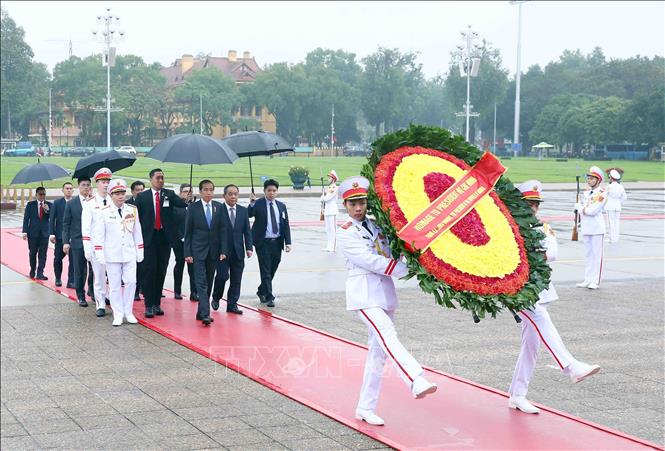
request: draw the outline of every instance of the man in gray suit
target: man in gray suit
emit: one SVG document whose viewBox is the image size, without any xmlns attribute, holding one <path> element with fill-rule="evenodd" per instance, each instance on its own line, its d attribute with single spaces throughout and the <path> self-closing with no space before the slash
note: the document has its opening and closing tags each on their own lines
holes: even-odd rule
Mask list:
<svg viewBox="0 0 665 451">
<path fill-rule="evenodd" d="M 79 305 L 85 307 L 89 306 L 85 299 L 85 282 L 87 276 L 88 282 L 88 292 L 92 298 L 93 290 L 93 272 L 84 254 L 81 224 L 81 219 L 84 203 L 89 201 L 91 192 L 91 182 L 89 177 L 80 177 L 78 180 L 79 195 L 74 197 L 67 203 L 64 210 L 62 235 L 63 245 L 63 252 L 69 255 L 69 261 L 74 267 L 74 274 L 75 286 Z"/>
<path fill-rule="evenodd" d="M 227 237 L 222 218 L 222 211 L 223 205 L 218 202 L 212 200 L 214 193 L 214 183 L 209 180 L 204 180 L 199 183 L 200 200 L 191 205 L 187 209 L 185 224 L 184 251 L 186 263 L 194 263 L 195 279 L 199 301 L 196 319 L 201 320 L 206 327 L 213 321 L 210 317 L 210 296 L 217 262 L 225 259 L 228 252 Z"/>
</svg>

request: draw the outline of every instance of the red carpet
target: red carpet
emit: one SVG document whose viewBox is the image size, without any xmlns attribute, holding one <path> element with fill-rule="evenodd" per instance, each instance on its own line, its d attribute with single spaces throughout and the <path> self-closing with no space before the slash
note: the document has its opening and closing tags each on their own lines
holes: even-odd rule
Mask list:
<svg viewBox="0 0 665 451">
<path fill-rule="evenodd" d="M 161 303 L 166 315 L 145 321 L 142 314 L 143 303 L 136 303 L 135 313 L 143 325 L 199 353 L 208 357 L 340 422 L 390 446 L 401 449 L 538 449 L 561 450 L 593 449 L 597 450 L 662 449 L 656 445 L 543 406 L 540 415 L 528 415 L 507 408 L 507 394 L 436 370 L 427 370 L 427 377 L 439 385 L 439 392 L 422 400 L 414 400 L 391 366 L 384 380 L 378 412 L 386 421 L 386 427 L 373 427 L 354 419 L 354 410 L 362 375 L 366 351 L 364 347 L 247 306 L 243 316 L 227 314 L 221 310 L 212 314 L 216 321 L 208 329 L 195 319 L 196 304 L 189 301 L 167 298 Z M 29 271 L 27 244 L 16 235 L 17 229 L 1 229 L 1 263 L 25 275 Z M 75 299 L 74 290 L 55 289 L 52 271 L 52 253 L 49 254 L 46 286 Z M 340 320 L 350 320 L 343 310 L 343 303 L 340 298 Z M 107 321 L 101 327 L 111 327 Z"/>
</svg>

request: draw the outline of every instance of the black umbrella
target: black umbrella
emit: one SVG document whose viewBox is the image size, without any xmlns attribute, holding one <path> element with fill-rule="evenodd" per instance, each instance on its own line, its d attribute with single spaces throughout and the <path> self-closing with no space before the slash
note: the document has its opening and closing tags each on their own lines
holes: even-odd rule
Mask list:
<svg viewBox="0 0 665 451">
<path fill-rule="evenodd" d="M 71 178 L 86 177 L 92 178 L 98 170 L 105 167 L 109 169 L 114 173 L 133 165 L 136 160 L 136 156 L 128 152 L 113 150 L 98 153 L 79 159 L 74 172 Z"/>
<path fill-rule="evenodd" d="M 203 135 L 193 134 L 179 134 L 171 136 L 163 140 L 151 149 L 151 150 L 146 156 L 153 159 L 164 162 L 183 163 L 190 164 L 190 185 L 192 180 L 193 165 L 220 164 L 230 164 L 237 160 L 238 156 L 229 146 L 217 139 Z"/>
<path fill-rule="evenodd" d="M 69 171 L 59 165 L 48 163 L 41 163 L 38 159 L 38 163 L 24 167 L 17 173 L 11 182 L 11 184 L 26 184 L 38 181 L 42 182 L 43 187 L 43 180 L 51 180 L 63 177 L 69 176 Z"/>
<path fill-rule="evenodd" d="M 284 138 L 274 133 L 259 131 L 248 131 L 231 135 L 222 139 L 222 142 L 227 144 L 240 157 L 249 157 L 250 177 L 252 188 L 252 193 L 254 193 L 253 176 L 251 160 L 251 156 L 269 155 L 282 152 L 294 150 L 293 146 Z"/>
</svg>

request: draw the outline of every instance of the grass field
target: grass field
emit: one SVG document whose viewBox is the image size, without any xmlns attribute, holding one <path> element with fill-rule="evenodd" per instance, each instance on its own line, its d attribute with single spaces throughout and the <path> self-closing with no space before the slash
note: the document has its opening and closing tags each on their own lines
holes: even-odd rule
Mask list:
<svg viewBox="0 0 665 451">
<path fill-rule="evenodd" d="M 552 159 L 539 161 L 534 158 L 519 158 L 501 161 L 508 169 L 506 175 L 514 182 L 520 182 L 533 178 L 546 182 L 574 182 L 576 174 L 583 174 L 592 164 L 604 169 L 618 166 L 625 170 L 624 181 L 665 181 L 665 165 L 661 162 L 631 161 L 620 160 L 599 162 L 578 160 L 559 162 Z M 262 186 L 261 175 L 273 178 L 286 185 L 290 185 L 288 171 L 291 166 L 298 165 L 308 168 L 313 186 L 320 183 L 318 179 L 321 175 L 325 176 L 330 169 L 335 169 L 341 179 L 358 174 L 366 159 L 361 157 L 253 157 L 252 162 L 255 186 Z M 240 186 L 250 186 L 249 159 L 243 158 L 230 165 L 193 166 L 193 179 L 195 183 L 204 178 L 212 179 L 218 186 L 233 182 Z M 129 183 L 137 179 L 147 180 L 149 170 L 160 166 L 165 172 L 167 183 L 181 183 L 189 180 L 190 168 L 188 164 L 164 163 L 149 158 L 139 157 L 133 166 L 117 173 Z M 26 165 L 36 163 L 38 159 L 30 157 L 0 157 L 1 173 L 0 185 L 8 186 L 15 174 Z M 73 157 L 46 157 L 41 161 L 58 164 L 67 169 L 73 170 L 78 159 Z M 46 187 L 60 187 L 66 179 L 43 182 Z M 24 186 L 39 186 L 39 182 Z"/>
</svg>

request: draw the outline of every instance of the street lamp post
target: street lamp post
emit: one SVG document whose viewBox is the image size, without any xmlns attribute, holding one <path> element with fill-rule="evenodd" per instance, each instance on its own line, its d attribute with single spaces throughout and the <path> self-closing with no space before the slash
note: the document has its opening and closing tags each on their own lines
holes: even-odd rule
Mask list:
<svg viewBox="0 0 665 451">
<path fill-rule="evenodd" d="M 461 77 L 466 72 L 467 83 L 466 102 L 464 108 L 465 111 L 461 113 L 456 113 L 456 116 L 466 116 L 466 124 L 465 137 L 467 142 L 469 142 L 470 117 L 476 117 L 480 114 L 472 111 L 473 105 L 470 104 L 470 77 L 476 77 L 478 73 L 480 60 L 479 58 L 473 58 L 471 53 L 473 41 L 477 38 L 478 34 L 472 31 L 469 24 L 467 31 L 461 33 L 466 45 L 465 47 L 457 47 L 461 52 L 461 59 L 459 63 Z"/>
<path fill-rule="evenodd" d="M 92 30 L 92 34 L 103 42 L 106 46 L 105 51 L 107 71 L 107 94 L 106 101 L 107 123 L 107 150 L 111 150 L 111 135 L 110 131 L 111 123 L 110 117 L 111 109 L 110 70 L 115 55 L 113 54 L 111 45 L 114 41 L 118 41 L 124 37 L 124 31 L 120 28 L 119 17 L 111 14 L 111 8 L 106 8 L 106 15 L 97 15 L 97 27 Z"/>
<path fill-rule="evenodd" d="M 515 107 L 514 118 L 514 128 L 513 147 L 516 157 L 518 151 L 520 140 L 520 92 L 521 70 L 521 43 L 522 5 L 527 0 L 511 0 L 510 4 L 518 4 L 518 35 L 517 44 L 516 77 Z"/>
</svg>

